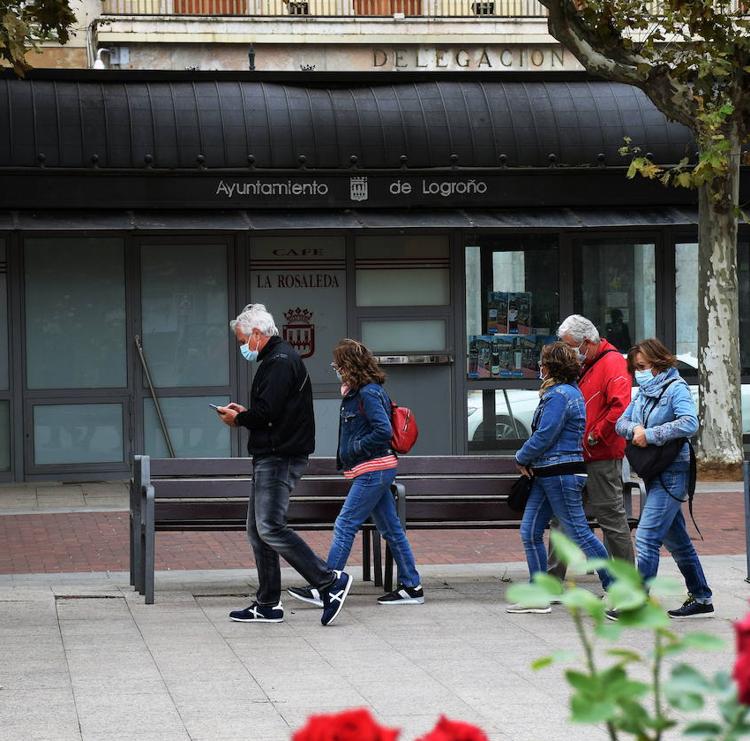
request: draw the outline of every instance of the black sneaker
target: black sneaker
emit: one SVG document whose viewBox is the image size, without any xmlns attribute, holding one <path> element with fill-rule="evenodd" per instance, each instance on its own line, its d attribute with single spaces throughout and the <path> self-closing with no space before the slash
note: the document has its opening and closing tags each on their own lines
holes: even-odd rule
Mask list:
<svg viewBox="0 0 750 741">
<path fill-rule="evenodd" d="M 605 611 L 605 617 L 610 620 L 615 622 L 619 620 L 619 612 L 614 609 L 610 609 Z"/>
<path fill-rule="evenodd" d="M 330 587 L 320 590 L 323 603 L 323 613 L 321 617 L 321 623 L 325 626 L 330 625 L 338 615 L 342 608 L 353 582 L 353 577 L 342 571 L 335 570 L 336 579 Z"/>
<path fill-rule="evenodd" d="M 382 596 L 377 600 L 378 604 L 383 605 L 424 604 L 424 593 L 421 584 L 414 587 L 409 587 L 399 584 L 396 590 Z"/>
<path fill-rule="evenodd" d="M 240 622 L 259 623 L 282 623 L 285 615 L 281 601 L 275 606 L 263 606 L 255 602 L 243 610 L 238 610 L 230 612 L 229 616 L 231 620 Z"/>
<path fill-rule="evenodd" d="M 676 609 L 667 611 L 670 618 L 677 619 L 702 618 L 710 618 L 714 616 L 714 608 L 712 604 L 700 603 L 695 600 L 690 594 L 682 606 Z"/>
<path fill-rule="evenodd" d="M 293 597 L 301 601 L 315 606 L 321 608 L 323 607 L 323 602 L 319 590 L 309 587 L 292 587 L 287 589 L 287 592 Z"/>
</svg>

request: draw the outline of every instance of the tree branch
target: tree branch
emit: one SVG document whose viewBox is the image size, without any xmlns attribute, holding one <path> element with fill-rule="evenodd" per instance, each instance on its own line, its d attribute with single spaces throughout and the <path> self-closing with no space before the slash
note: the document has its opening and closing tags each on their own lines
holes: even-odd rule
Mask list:
<svg viewBox="0 0 750 741">
<path fill-rule="evenodd" d="M 568 0 L 538 0 L 549 11 L 548 26 L 550 34 L 573 53 L 586 70 L 603 78 L 636 86 L 644 91 L 658 107 L 670 118 L 695 130 L 695 118 L 697 111 L 690 87 L 675 80 L 666 64 L 656 64 L 616 43 L 607 44 L 607 48 L 598 48 L 588 28 L 581 18 L 567 11 Z"/>
</svg>

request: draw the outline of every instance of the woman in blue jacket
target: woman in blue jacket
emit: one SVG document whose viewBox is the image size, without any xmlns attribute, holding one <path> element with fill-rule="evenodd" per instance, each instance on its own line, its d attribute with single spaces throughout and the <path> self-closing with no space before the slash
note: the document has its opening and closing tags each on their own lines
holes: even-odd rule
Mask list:
<svg viewBox="0 0 750 741">
<path fill-rule="evenodd" d="M 515 456 L 521 474 L 535 477 L 521 523 L 521 537 L 526 555 L 530 575 L 547 572 L 547 552 L 544 542 L 544 532 L 553 516 L 557 518 L 564 533 L 578 544 L 588 558 L 608 559 L 608 554 L 604 546 L 593 534 L 587 522 L 582 502 L 585 468 L 583 457 L 582 441 L 585 425 L 585 403 L 576 383 L 580 370 L 576 350 L 559 341 L 543 347 L 540 360 L 541 398 L 532 421 L 532 434 Z M 513 604 L 505 609 L 511 613 L 549 613 L 550 607 L 525 607 Z M 603 588 L 608 588 L 611 578 L 605 569 L 598 572 Z"/>
<path fill-rule="evenodd" d="M 392 448 L 391 402 L 383 387 L 386 377 L 368 348 L 356 340 L 344 339 L 334 349 L 332 366 L 341 384 L 342 402 L 340 412 L 337 466 L 353 483 L 334 525 L 333 539 L 327 560 L 328 564 L 346 564 L 356 535 L 362 524 L 370 517 L 390 548 L 398 568 L 399 583 L 396 590 L 380 597 L 377 602 L 382 605 L 423 604 L 424 595 L 412 550 L 398 515 L 390 488 L 396 476 L 398 460 Z M 289 594 L 301 600 L 321 607 L 322 602 L 316 588 L 289 588 Z"/>
<path fill-rule="evenodd" d="M 639 447 L 662 446 L 671 440 L 685 439 L 674 460 L 660 475 L 648 483 L 648 493 L 636 533 L 637 564 L 644 581 L 655 577 L 658 573 L 660 548 L 663 544 L 672 555 L 685 580 L 689 595 L 682 607 L 667 611 L 672 618 L 713 617 L 712 595 L 696 551 L 688 534 L 681 504 L 688 499 L 688 480 L 690 468 L 690 452 L 687 440 L 698 431 L 698 422 L 695 405 L 688 386 L 676 370 L 676 358 L 658 339 L 652 338 L 639 343 L 628 352 L 628 366 L 639 386 L 639 391 L 616 424 L 616 432 Z"/>
</svg>

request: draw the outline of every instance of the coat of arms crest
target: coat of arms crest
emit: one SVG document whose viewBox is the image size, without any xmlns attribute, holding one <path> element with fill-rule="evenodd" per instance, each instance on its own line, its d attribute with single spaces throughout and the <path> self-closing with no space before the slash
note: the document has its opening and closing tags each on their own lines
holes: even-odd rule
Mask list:
<svg viewBox="0 0 750 741">
<path fill-rule="evenodd" d="M 310 357 L 314 354 L 315 344 L 315 327 L 312 321 L 313 312 L 298 307 L 284 312 L 284 316 L 287 323 L 283 325 L 282 330 L 283 337 L 299 354 L 302 359 Z"/>
</svg>

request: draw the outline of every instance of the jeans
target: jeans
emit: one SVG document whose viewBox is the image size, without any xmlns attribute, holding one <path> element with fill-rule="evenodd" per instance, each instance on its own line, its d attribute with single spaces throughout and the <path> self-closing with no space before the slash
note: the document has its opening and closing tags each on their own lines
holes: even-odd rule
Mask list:
<svg viewBox="0 0 750 741">
<path fill-rule="evenodd" d="M 396 476 L 396 468 L 387 470 L 367 472 L 355 478 L 340 512 L 335 521 L 333 539 L 327 561 L 329 568 L 340 570 L 344 568 L 351 551 L 354 539 L 359 529 L 370 515 L 378 530 L 389 545 L 398 569 L 399 582 L 408 587 L 417 587 L 420 583 L 420 578 L 416 568 L 414 557 L 403 527 L 398 517 L 394 500 L 390 488 Z"/>
<path fill-rule="evenodd" d="M 290 494 L 307 467 L 307 457 L 267 456 L 254 460 L 253 483 L 248 505 L 247 534 L 255 556 L 259 585 L 256 595 L 257 604 L 266 606 L 279 604 L 281 592 L 280 555 L 310 584 L 319 589 L 327 587 L 336 579 L 334 573 L 287 524 L 287 517 Z"/>
<path fill-rule="evenodd" d="M 577 544 L 588 558 L 600 558 L 605 559 L 609 556 L 604 546 L 593 534 L 587 522 L 582 503 L 582 489 L 585 481 L 582 477 L 570 474 L 535 478 L 523 516 L 520 529 L 522 541 L 526 555 L 530 575 L 547 572 L 547 553 L 544 542 L 544 532 L 553 515 L 558 519 L 562 531 Z M 607 588 L 611 582 L 611 577 L 607 571 L 602 569 L 597 571 L 603 587 Z"/>
<path fill-rule="evenodd" d="M 586 465 L 587 479 L 584 494 L 584 511 L 596 519 L 601 530 L 605 547 L 612 558 L 618 558 L 634 563 L 634 553 L 628 521 L 623 498 L 622 459 L 605 460 L 591 461 Z M 565 578 L 566 566 L 557 559 L 554 549 L 550 547 L 547 572 L 561 579 Z M 551 529 L 559 529 L 557 521 L 553 519 Z"/>
<path fill-rule="evenodd" d="M 636 544 L 638 569 L 645 581 L 657 575 L 659 564 L 659 553 L 661 545 L 665 546 L 674 559 L 685 580 L 687 589 L 696 601 L 702 603 L 711 603 L 712 595 L 696 551 L 688 534 L 681 505 L 687 498 L 687 470 L 667 470 L 651 483 L 636 533 Z"/>
</svg>

